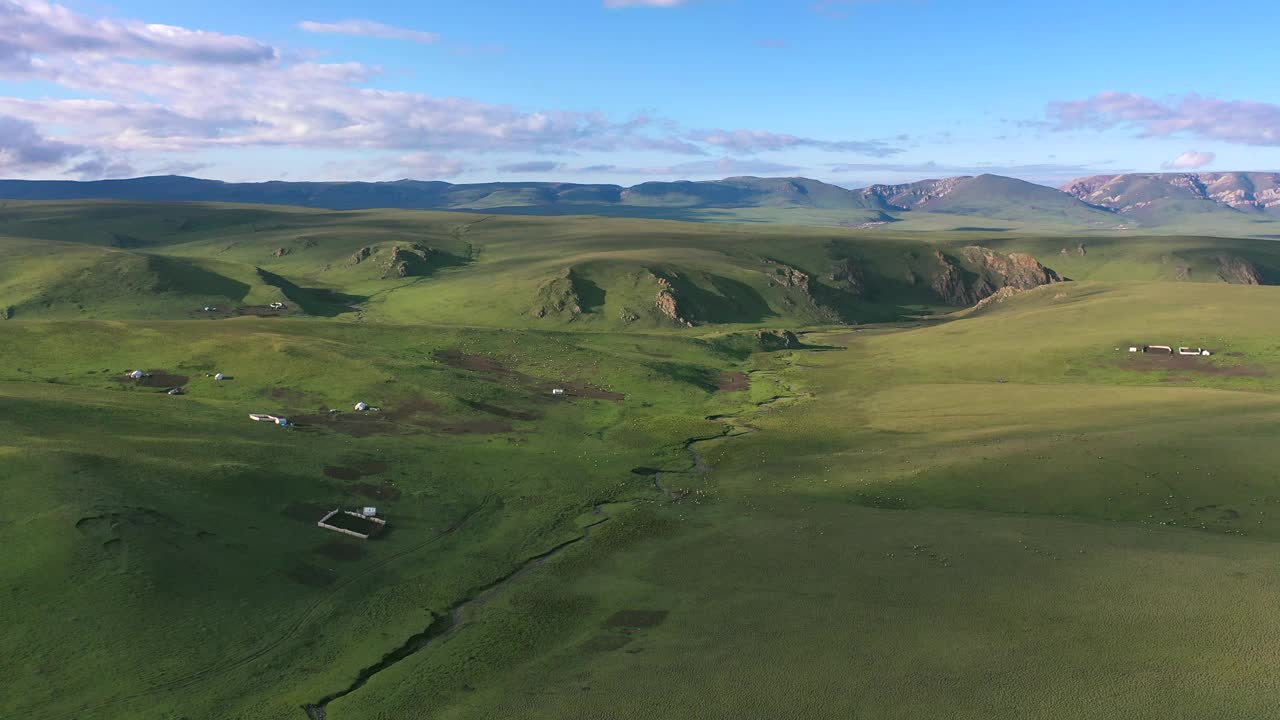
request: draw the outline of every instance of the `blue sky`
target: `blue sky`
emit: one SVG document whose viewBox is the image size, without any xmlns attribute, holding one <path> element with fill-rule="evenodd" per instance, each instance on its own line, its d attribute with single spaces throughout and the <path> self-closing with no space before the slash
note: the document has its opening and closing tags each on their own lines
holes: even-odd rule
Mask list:
<svg viewBox="0 0 1280 720">
<path fill-rule="evenodd" d="M 232 180 L 441 178 L 457 182 L 522 179 L 633 183 L 648 179 L 703 179 L 738 174 L 811 176 L 849 186 L 989 171 L 1054 184 L 1082 175 L 1132 171 L 1280 169 L 1280 89 L 1267 60 L 1280 7 L 1258 3 L 1242 13 L 1199 2 L 960 2 L 945 0 L 590 0 L 434 2 L 257 2 L 179 3 L 144 0 L 83 1 L 0 0 L 0 176 L 94 178 L 173 172 Z"/>
</svg>

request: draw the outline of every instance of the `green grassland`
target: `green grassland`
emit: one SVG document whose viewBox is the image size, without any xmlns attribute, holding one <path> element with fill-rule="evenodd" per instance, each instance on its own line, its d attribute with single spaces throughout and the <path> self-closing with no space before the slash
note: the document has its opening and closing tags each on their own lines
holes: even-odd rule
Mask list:
<svg viewBox="0 0 1280 720">
<path fill-rule="evenodd" d="M 0 717 L 53 718 L 860 718 L 1247 718 L 1272 716 L 1280 698 L 1271 670 L 1277 631 L 1269 616 L 1280 594 L 1280 345 L 1273 329 L 1280 288 L 1223 282 L 1223 257 L 1244 260 L 1267 281 L 1280 267 L 1269 241 L 1182 236 L 769 228 L 643 220 L 119 203 L 8 203 L 0 218 L 0 420 L 0 654 L 5 658 Z M 919 280 L 969 245 L 1032 254 L 1074 281 L 1012 294 L 972 310 L 946 305 Z M 385 536 L 362 542 L 315 527 L 328 508 L 375 505 L 390 524 Z M 1212 358 L 1174 359 L 1127 353 L 1130 343 L 1210 346 Z M 658 312 L 654 293 L 668 286 L 693 326 Z M 292 430 L 248 421 L 254 411 L 290 416 Z M 862 269 L 860 293 L 840 281 L 850 262 Z M 764 334 L 800 330 L 802 348 Z M 257 312 L 273 301 L 290 305 L 282 314 Z M 138 367 L 155 381 L 125 380 Z"/>
</svg>

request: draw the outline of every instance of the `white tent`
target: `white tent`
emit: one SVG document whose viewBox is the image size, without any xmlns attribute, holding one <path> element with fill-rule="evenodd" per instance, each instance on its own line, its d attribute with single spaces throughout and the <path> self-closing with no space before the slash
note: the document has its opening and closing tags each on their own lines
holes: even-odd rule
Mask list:
<svg viewBox="0 0 1280 720">
<path fill-rule="evenodd" d="M 354 411 L 363 412 L 369 410 L 369 405 L 364 402 L 358 402 L 354 407 Z"/>
</svg>

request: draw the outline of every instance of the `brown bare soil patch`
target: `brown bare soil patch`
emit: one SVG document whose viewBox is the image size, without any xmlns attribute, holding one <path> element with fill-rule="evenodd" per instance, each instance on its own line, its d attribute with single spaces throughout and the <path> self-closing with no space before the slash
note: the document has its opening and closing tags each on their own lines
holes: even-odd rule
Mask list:
<svg viewBox="0 0 1280 720">
<path fill-rule="evenodd" d="M 280 387 L 275 387 L 264 390 L 264 395 L 271 398 L 282 402 L 286 404 L 299 405 L 305 402 L 306 396 L 304 392 L 292 388 Z"/>
<path fill-rule="evenodd" d="M 485 356 L 469 354 L 458 349 L 454 348 L 436 352 L 434 358 L 450 367 L 486 374 L 501 375 L 513 373 L 497 360 Z"/>
<path fill-rule="evenodd" d="M 749 376 L 741 372 L 727 372 L 719 375 L 714 381 L 718 391 L 723 392 L 734 392 L 747 390 L 750 386 Z"/>
<path fill-rule="evenodd" d="M 304 415 L 293 418 L 296 427 L 303 430 L 324 429 L 357 437 L 380 435 L 392 435 L 415 434 L 428 430 L 452 434 L 490 434 L 508 432 L 513 429 L 509 420 L 496 418 L 458 419 L 446 417 L 442 408 L 428 399 L 411 397 L 395 406 L 376 413 L 329 413 Z M 377 473 L 360 471 L 365 475 Z"/>
<path fill-rule="evenodd" d="M 342 480 L 351 481 L 358 480 L 362 477 L 362 473 L 355 469 L 339 466 L 326 466 L 323 470 L 324 475 L 331 478 Z"/>
<path fill-rule="evenodd" d="M 1169 371 L 1173 370 L 1191 372 L 1203 375 L 1221 377 L 1263 377 L 1269 374 L 1264 366 L 1243 364 L 1235 365 L 1218 365 L 1212 359 L 1199 356 L 1167 355 L 1161 354 L 1143 353 L 1128 358 L 1128 368 L 1140 371 Z"/>
<path fill-rule="evenodd" d="M 390 417 L 381 413 L 373 414 L 355 414 L 335 413 L 333 414 L 315 414 L 298 416 L 291 419 L 295 426 L 301 430 L 325 429 L 356 437 L 403 434 L 407 429 L 391 421 Z"/>
<path fill-rule="evenodd" d="M 340 539 L 336 539 L 315 548 L 314 552 L 328 558 L 346 562 L 360 561 L 368 552 L 356 541 L 347 541 Z"/>
<path fill-rule="evenodd" d="M 471 420 L 444 421 L 431 425 L 432 429 L 448 434 L 456 435 L 475 434 L 498 434 L 512 431 L 513 427 L 508 421 L 499 419 L 477 419 Z"/>
<path fill-rule="evenodd" d="M 625 400 L 625 394 L 612 392 L 584 382 L 576 381 L 567 381 L 562 383 L 547 385 L 539 388 L 539 392 L 549 396 L 553 388 L 565 389 L 565 397 L 607 400 L 617 402 Z"/>
<path fill-rule="evenodd" d="M 462 400 L 462 403 L 475 410 L 500 417 L 514 420 L 531 421 L 542 419 L 543 414 L 536 411 L 511 409 L 486 403 L 474 401 Z"/>
<path fill-rule="evenodd" d="M 114 378 L 116 382 L 135 385 L 140 387 L 159 388 L 169 388 L 185 386 L 189 381 L 189 376 L 174 374 L 162 369 L 146 370 L 147 376 L 139 380 L 135 380 L 125 375 Z"/>
<path fill-rule="evenodd" d="M 648 628 L 655 627 L 663 623 L 670 611 L 665 610 L 654 610 L 630 609 L 616 612 L 603 622 L 605 628 Z"/>
<path fill-rule="evenodd" d="M 236 316 L 276 317 L 283 316 L 289 314 L 288 309 L 274 309 L 267 306 L 240 306 L 233 309 L 230 314 Z"/>
</svg>

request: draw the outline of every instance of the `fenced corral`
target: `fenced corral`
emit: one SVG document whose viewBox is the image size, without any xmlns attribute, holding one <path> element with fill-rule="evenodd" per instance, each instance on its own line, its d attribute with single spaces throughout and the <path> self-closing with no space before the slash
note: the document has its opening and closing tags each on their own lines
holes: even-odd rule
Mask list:
<svg viewBox="0 0 1280 720">
<path fill-rule="evenodd" d="M 362 539 L 367 539 L 382 530 L 386 525 L 386 521 L 380 518 L 348 510 L 334 509 L 322 517 L 317 523 L 318 527 Z M 363 528 L 364 532 L 360 532 Z"/>
</svg>

